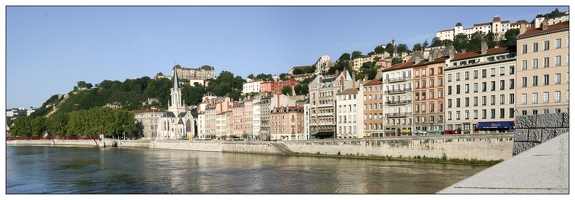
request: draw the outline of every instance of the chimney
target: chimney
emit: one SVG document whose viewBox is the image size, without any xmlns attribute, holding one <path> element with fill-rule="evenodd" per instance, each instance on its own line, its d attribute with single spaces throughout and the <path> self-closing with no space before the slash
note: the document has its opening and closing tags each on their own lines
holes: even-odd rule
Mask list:
<svg viewBox="0 0 575 200">
<path fill-rule="evenodd" d="M 323 78 L 321 76 L 319 79 L 320 84 L 321 83 L 323 83 Z"/>
<path fill-rule="evenodd" d="M 343 71 L 343 77 L 345 78 L 347 76 L 346 69 L 344 66 Z"/>
<path fill-rule="evenodd" d="M 277 97 L 277 107 L 281 106 L 280 105 L 280 93 L 276 93 Z"/>
<path fill-rule="evenodd" d="M 431 63 L 432 62 L 434 61 L 436 56 L 436 52 L 437 52 L 439 51 L 435 49 L 431 51 L 429 56 L 428 59 Z"/>
<path fill-rule="evenodd" d="M 335 75 L 336 77 L 339 76 L 339 70 L 337 68 L 335 71 L 336 74 Z"/>
<path fill-rule="evenodd" d="M 519 35 L 524 34 L 526 31 L 526 24 L 522 23 L 521 25 L 520 23 L 520 30 Z"/>
<path fill-rule="evenodd" d="M 487 41 L 485 39 L 481 41 L 481 52 L 482 56 L 484 53 L 485 55 L 488 49 Z"/>
<path fill-rule="evenodd" d="M 453 46 L 454 45 L 450 45 L 449 54 L 449 58 L 452 59 L 453 59 L 455 54 L 455 50 Z"/>
<path fill-rule="evenodd" d="M 353 88 L 355 88 L 356 76 L 356 72 L 354 71 L 353 70 L 352 74 Z"/>
<path fill-rule="evenodd" d="M 418 64 L 420 61 L 420 57 L 415 55 L 415 64 Z"/>
</svg>

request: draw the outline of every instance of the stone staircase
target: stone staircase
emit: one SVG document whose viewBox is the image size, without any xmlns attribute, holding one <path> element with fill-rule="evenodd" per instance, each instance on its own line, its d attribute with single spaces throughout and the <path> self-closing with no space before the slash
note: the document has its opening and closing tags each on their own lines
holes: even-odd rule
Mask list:
<svg viewBox="0 0 575 200">
<path fill-rule="evenodd" d="M 270 143 L 272 146 L 273 147 L 277 150 L 282 154 L 285 155 L 289 155 L 294 153 L 286 146 L 284 145 L 286 144 L 279 143 Z"/>
</svg>

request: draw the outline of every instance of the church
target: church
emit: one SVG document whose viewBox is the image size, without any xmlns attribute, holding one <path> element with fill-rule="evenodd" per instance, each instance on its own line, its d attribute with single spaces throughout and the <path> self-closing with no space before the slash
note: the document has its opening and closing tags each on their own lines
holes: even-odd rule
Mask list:
<svg viewBox="0 0 575 200">
<path fill-rule="evenodd" d="M 174 67 L 172 79 L 171 99 L 168 103 L 168 107 L 167 111 L 163 113 L 160 117 L 158 121 L 158 130 L 156 139 L 163 140 L 171 140 L 182 139 L 194 136 L 194 118 L 191 112 L 187 108 L 181 99 L 182 95 L 182 89 L 180 88 L 178 76 L 177 72 L 176 67 Z"/>
</svg>

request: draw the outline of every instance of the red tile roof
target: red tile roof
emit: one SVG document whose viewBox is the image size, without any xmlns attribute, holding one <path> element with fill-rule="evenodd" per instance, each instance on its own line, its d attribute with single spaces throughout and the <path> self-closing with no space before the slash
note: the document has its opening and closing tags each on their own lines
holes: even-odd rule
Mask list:
<svg viewBox="0 0 575 200">
<path fill-rule="evenodd" d="M 464 59 L 481 56 L 481 52 L 480 50 L 478 51 L 469 52 L 465 53 L 455 54 L 453 59 L 451 60 L 454 61 Z M 514 47 L 498 47 L 496 48 L 492 48 L 488 49 L 485 55 L 495 54 L 507 52 L 511 51 L 515 51 Z"/>
<path fill-rule="evenodd" d="M 562 29 L 568 29 L 569 27 L 569 23 L 558 23 L 560 24 L 549 25 L 546 31 L 541 28 L 528 28 L 525 33 L 518 35 L 518 39 L 536 35 L 536 34 L 540 34 L 548 32 L 556 31 Z"/>
<path fill-rule="evenodd" d="M 356 88 L 350 88 L 348 89 L 347 89 L 341 92 L 337 93 L 337 95 L 353 94 L 358 92 L 360 90 Z M 379 82 L 381 82 L 380 80 Z"/>
<path fill-rule="evenodd" d="M 370 80 L 363 85 L 378 85 L 382 83 L 381 80 L 377 79 L 373 79 L 375 80 Z"/>
</svg>

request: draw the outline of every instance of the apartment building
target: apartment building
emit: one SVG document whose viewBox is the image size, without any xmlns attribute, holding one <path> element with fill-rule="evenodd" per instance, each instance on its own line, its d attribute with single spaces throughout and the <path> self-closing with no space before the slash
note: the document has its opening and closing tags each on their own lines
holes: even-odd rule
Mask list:
<svg viewBox="0 0 575 200">
<path fill-rule="evenodd" d="M 361 109 L 363 102 L 363 91 L 359 90 L 358 88 L 352 87 L 336 94 L 337 102 L 336 100 L 337 110 L 336 108 L 337 116 L 337 131 L 336 138 L 364 138 L 363 129 L 363 109 Z"/>
<path fill-rule="evenodd" d="M 448 57 L 439 55 L 443 54 L 438 51 L 435 51 L 429 55 L 429 59 L 413 65 L 414 73 L 414 100 L 414 109 L 415 133 L 419 135 L 435 135 L 442 134 L 444 130 L 444 69 L 446 61 Z M 454 49 L 449 47 L 446 51 L 451 51 L 454 55 Z"/>
<path fill-rule="evenodd" d="M 158 127 L 159 118 L 165 111 L 166 110 L 156 109 L 147 109 L 145 110 L 139 110 L 133 111 L 136 121 L 139 134 L 142 135 L 144 139 L 154 139 L 158 137 L 157 133 Z"/>
<path fill-rule="evenodd" d="M 329 137 L 334 138 L 336 133 L 336 123 L 335 119 L 336 113 L 335 106 L 336 94 L 353 86 L 353 82 L 352 78 L 344 68 L 343 73 L 339 74 L 337 70 L 335 76 L 327 76 L 319 75 L 309 84 L 310 110 L 310 134 L 317 138 L 324 138 Z"/>
<path fill-rule="evenodd" d="M 241 134 L 242 138 L 245 133 L 250 139 L 253 135 L 253 99 L 248 99 L 243 102 L 244 106 L 243 109 L 243 113 L 242 118 L 243 118 L 242 122 L 243 126 L 242 135 Z"/>
<path fill-rule="evenodd" d="M 489 32 L 493 32 L 498 40 L 501 40 L 505 34 L 507 30 L 509 30 L 512 25 L 509 20 L 505 20 L 501 21 L 500 17 L 497 15 L 495 15 L 491 22 L 487 22 L 474 24 L 472 28 L 464 28 L 462 24 L 458 22 L 453 29 L 449 29 L 443 30 L 436 32 L 436 36 L 442 40 L 447 40 L 445 39 L 454 40 L 455 36 L 459 34 L 465 34 L 469 39 L 474 32 L 480 31 L 486 34 Z"/>
<path fill-rule="evenodd" d="M 373 79 L 375 80 L 370 80 L 362 84 L 363 96 L 363 103 L 362 107 L 363 111 L 363 121 L 364 137 L 384 137 L 383 118 L 383 87 L 381 79 Z"/>
<path fill-rule="evenodd" d="M 316 68 L 316 70 L 314 74 L 318 74 L 318 75 L 329 70 L 329 68 L 333 66 L 334 64 L 335 63 L 330 60 L 330 56 L 326 55 L 324 55 L 319 58 L 318 59 L 315 64 Z"/>
<path fill-rule="evenodd" d="M 244 104 L 243 102 L 239 102 L 235 101 L 233 105 L 232 112 L 232 135 L 235 137 L 241 137 L 244 131 L 244 127 L 246 125 L 243 123 L 244 119 Z"/>
<path fill-rule="evenodd" d="M 543 20 L 541 28 L 526 28 L 522 27 L 517 42 L 517 64 L 518 68 L 516 77 L 518 84 L 516 91 L 519 100 L 514 103 L 520 115 L 568 112 L 569 102 L 569 23 L 561 23 L 549 26 L 547 20 Z"/>
<path fill-rule="evenodd" d="M 257 93 L 261 92 L 260 91 L 260 87 L 262 82 L 257 80 L 248 79 L 246 83 L 243 84 L 243 87 L 242 94 Z"/>
<path fill-rule="evenodd" d="M 252 132 L 251 134 L 252 138 L 259 138 L 260 134 L 261 124 L 261 114 L 260 99 L 258 98 L 256 98 L 252 100 Z"/>
<path fill-rule="evenodd" d="M 219 137 L 226 136 L 224 137 L 229 137 L 231 132 L 232 132 L 232 119 L 231 121 L 232 115 L 232 111 L 227 111 L 216 114 L 215 121 L 215 134 Z"/>
<path fill-rule="evenodd" d="M 270 122 L 271 124 L 270 131 L 271 129 L 271 137 L 275 140 L 301 140 L 305 139 L 304 132 L 304 127 L 303 114 L 304 116 L 303 106 L 280 106 L 273 109 L 270 114 L 271 118 Z"/>
<path fill-rule="evenodd" d="M 206 100 L 200 105 L 200 114 L 198 114 L 198 118 L 203 115 L 204 116 L 203 125 L 199 124 L 198 129 L 199 134 L 198 135 L 199 138 L 208 138 L 214 136 L 220 137 L 221 135 L 216 135 L 216 115 L 224 112 L 232 110 L 233 101 L 228 97 L 217 97 L 215 98 L 205 98 Z M 205 106 L 204 111 L 201 110 Z"/>
<path fill-rule="evenodd" d="M 412 69 L 415 62 L 420 63 L 419 59 L 409 62 L 396 64 L 382 70 L 382 82 L 384 90 L 382 92 L 384 97 L 379 101 L 383 101 L 384 110 L 383 123 L 385 136 L 411 135 L 414 129 L 413 124 L 413 69 Z"/>
<path fill-rule="evenodd" d="M 457 132 L 459 134 L 496 133 L 507 132 L 514 128 L 516 88 L 516 50 L 515 46 L 507 47 L 499 47 L 488 49 L 485 40 L 480 51 L 455 54 L 446 65 L 445 71 L 447 78 L 446 86 L 447 90 L 446 121 L 446 131 L 452 133 Z"/>
</svg>

